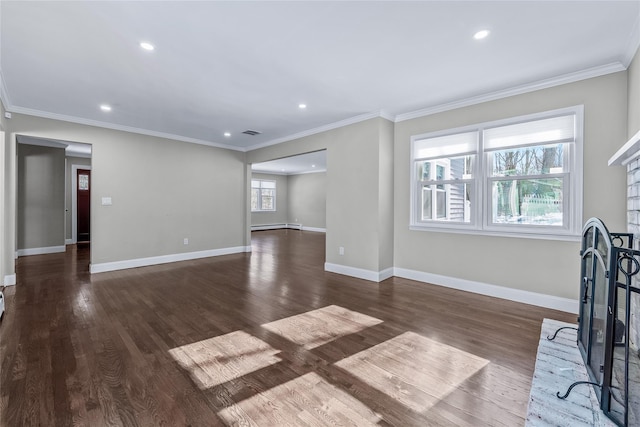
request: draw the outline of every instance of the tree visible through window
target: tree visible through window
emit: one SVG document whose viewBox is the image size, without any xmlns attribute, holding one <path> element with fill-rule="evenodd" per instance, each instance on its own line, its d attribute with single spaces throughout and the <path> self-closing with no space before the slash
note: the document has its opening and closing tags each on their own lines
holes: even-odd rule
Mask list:
<svg viewBox="0 0 640 427">
<path fill-rule="evenodd" d="M 271 180 L 251 180 L 251 211 L 276 211 L 276 182 Z"/>
<path fill-rule="evenodd" d="M 494 206 L 492 210 L 494 223 L 518 223 L 552 225 L 563 225 L 563 189 L 564 185 L 563 144 L 556 145 L 538 146 L 497 151 L 493 152 L 491 156 L 492 166 L 492 189 Z"/>
<path fill-rule="evenodd" d="M 494 233 L 507 233 L 555 235 L 579 235 L 581 223 L 582 165 L 582 106 L 461 128 L 412 138 L 412 169 L 411 227 L 464 229 Z"/>
</svg>

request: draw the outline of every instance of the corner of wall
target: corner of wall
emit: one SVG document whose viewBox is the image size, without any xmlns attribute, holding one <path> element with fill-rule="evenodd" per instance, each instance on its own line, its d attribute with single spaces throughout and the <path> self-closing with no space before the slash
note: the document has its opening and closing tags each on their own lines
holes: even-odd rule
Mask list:
<svg viewBox="0 0 640 427">
<path fill-rule="evenodd" d="M 630 139 L 640 130 L 640 47 L 636 52 L 627 70 L 627 115 L 628 133 L 627 138 Z"/>
</svg>

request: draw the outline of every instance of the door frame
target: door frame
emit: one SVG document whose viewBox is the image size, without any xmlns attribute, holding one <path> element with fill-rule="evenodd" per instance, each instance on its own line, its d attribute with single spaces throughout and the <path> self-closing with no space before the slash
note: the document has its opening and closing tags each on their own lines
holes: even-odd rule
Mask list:
<svg viewBox="0 0 640 427">
<path fill-rule="evenodd" d="M 71 168 L 72 168 L 71 180 L 72 184 L 71 198 L 72 202 L 72 235 L 71 239 L 73 244 L 77 244 L 77 178 L 77 170 L 91 170 L 91 165 L 82 165 L 72 164 Z M 90 189 L 93 184 L 90 182 Z"/>
</svg>

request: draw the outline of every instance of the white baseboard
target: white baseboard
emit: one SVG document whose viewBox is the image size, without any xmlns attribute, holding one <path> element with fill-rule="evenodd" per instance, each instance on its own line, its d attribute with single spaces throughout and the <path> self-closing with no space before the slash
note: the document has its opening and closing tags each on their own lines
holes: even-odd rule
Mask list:
<svg viewBox="0 0 640 427">
<path fill-rule="evenodd" d="M 311 227 L 303 226 L 302 229 L 304 231 L 318 232 L 322 233 L 326 233 L 326 228 Z"/>
<path fill-rule="evenodd" d="M 286 223 L 279 223 L 277 224 L 270 224 L 252 225 L 251 227 L 251 231 L 259 231 L 266 230 L 283 229 L 288 228 Z"/>
<path fill-rule="evenodd" d="M 302 230 L 307 229 L 301 225 L 303 224 L 295 223 L 276 223 L 272 224 L 260 224 L 251 226 L 251 231 L 273 230 L 278 229 L 291 229 Z M 308 231 L 314 231 L 313 229 Z"/>
<path fill-rule="evenodd" d="M 16 274 L 12 274 L 10 275 L 6 275 L 4 276 L 3 285 L 6 286 L 12 286 L 16 285 Z"/>
<path fill-rule="evenodd" d="M 577 300 L 505 287 L 446 276 L 429 273 L 396 267 L 393 270 L 393 275 L 399 277 L 465 291 L 533 305 L 567 312 L 577 314 L 579 309 L 579 304 Z"/>
<path fill-rule="evenodd" d="M 36 255 L 56 253 L 65 252 L 67 248 L 63 245 L 61 246 L 55 246 L 38 248 L 18 249 L 17 254 L 18 257 L 23 256 Z"/>
<path fill-rule="evenodd" d="M 72 239 L 65 239 L 65 244 L 68 245 L 73 244 L 76 242 Z"/>
<path fill-rule="evenodd" d="M 140 267 L 155 265 L 174 262 L 218 256 L 246 252 L 251 252 L 251 246 L 240 246 L 233 247 L 192 252 L 167 255 L 127 260 L 103 263 L 95 264 L 90 264 L 90 274 L 119 270 Z"/>
<path fill-rule="evenodd" d="M 366 280 L 376 282 L 380 282 L 393 276 L 393 268 L 388 268 L 379 272 L 336 264 L 330 263 L 325 263 L 324 267 L 325 271 L 341 274 Z"/>
</svg>

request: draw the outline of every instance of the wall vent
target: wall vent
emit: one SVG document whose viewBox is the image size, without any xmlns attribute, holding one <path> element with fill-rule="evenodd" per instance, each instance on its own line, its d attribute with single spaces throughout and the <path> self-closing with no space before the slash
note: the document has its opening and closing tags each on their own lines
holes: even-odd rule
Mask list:
<svg viewBox="0 0 640 427">
<path fill-rule="evenodd" d="M 253 130 L 247 130 L 241 133 L 249 135 L 253 136 L 261 134 L 261 132 Z"/>
</svg>

